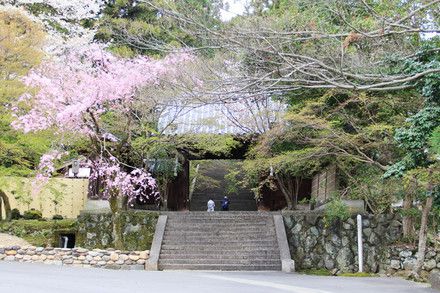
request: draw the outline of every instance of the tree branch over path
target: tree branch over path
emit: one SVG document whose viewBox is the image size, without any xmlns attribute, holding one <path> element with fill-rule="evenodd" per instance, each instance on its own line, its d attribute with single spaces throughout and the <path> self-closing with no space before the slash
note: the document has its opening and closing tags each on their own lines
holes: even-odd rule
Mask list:
<svg viewBox="0 0 440 293">
<path fill-rule="evenodd" d="M 238 68 L 233 75 L 222 75 L 205 83 L 204 94 L 221 95 L 231 95 L 245 93 L 251 95 L 282 93 L 302 89 L 330 89 L 334 88 L 364 91 L 394 91 L 413 87 L 416 81 L 426 76 L 440 72 L 440 68 L 425 68 L 419 72 L 406 73 L 395 70 L 396 66 L 409 58 L 416 58 L 423 38 L 422 34 L 440 34 L 438 19 L 440 8 L 440 0 L 428 1 L 407 1 L 408 3 L 396 5 L 390 4 L 390 10 L 365 0 L 351 1 L 340 0 L 330 1 L 316 1 L 302 6 L 295 1 L 290 1 L 292 8 L 279 11 L 274 8 L 262 16 L 254 15 L 239 17 L 227 23 L 213 24 L 195 13 L 166 1 L 160 7 L 155 1 L 143 0 L 141 2 L 160 12 L 162 17 L 166 17 L 177 23 L 184 32 L 202 40 L 201 45 L 195 49 L 182 41 L 180 46 L 198 52 L 215 51 L 222 52 L 227 61 L 235 64 Z M 149 40 L 144 40 L 141 36 L 123 30 L 118 33 L 125 36 L 126 45 L 147 49 L 160 49 L 166 52 L 177 50 L 173 47 Z M 223 71 L 228 72 L 227 64 Z"/>
</svg>

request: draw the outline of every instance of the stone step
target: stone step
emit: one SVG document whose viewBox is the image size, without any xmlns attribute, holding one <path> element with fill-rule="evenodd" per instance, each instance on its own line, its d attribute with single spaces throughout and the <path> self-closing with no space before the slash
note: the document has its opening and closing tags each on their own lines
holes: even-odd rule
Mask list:
<svg viewBox="0 0 440 293">
<path fill-rule="evenodd" d="M 178 228 L 184 228 L 188 227 L 188 229 L 184 229 L 187 231 L 202 229 L 206 231 L 219 230 L 238 230 L 248 228 L 252 228 L 264 230 L 270 229 L 274 224 L 264 222 L 260 223 L 250 223 L 247 225 L 242 223 L 236 222 L 226 222 L 220 223 L 208 222 L 202 223 L 204 222 L 182 222 L 184 221 L 176 223 L 172 223 L 170 228 L 173 230 L 183 230 Z M 167 232 L 172 230 L 166 229 Z"/>
<path fill-rule="evenodd" d="M 268 217 L 269 216 L 252 216 L 242 215 L 244 216 L 236 215 L 230 216 L 228 211 L 221 211 L 209 212 L 205 211 L 206 214 L 204 215 L 185 216 L 179 217 L 168 217 L 168 220 L 220 220 L 224 219 L 237 220 L 243 221 L 260 220 L 267 220 L 272 219 L 272 216 Z"/>
<path fill-rule="evenodd" d="M 271 250 L 273 251 L 242 251 L 238 252 L 234 250 L 230 251 L 221 252 L 215 251 L 204 253 L 184 253 L 180 251 L 165 251 L 160 254 L 160 259 L 207 259 L 205 258 L 214 259 L 256 259 L 260 258 L 269 259 L 278 259 L 279 261 L 280 256 L 279 251 Z"/>
<path fill-rule="evenodd" d="M 252 243 L 245 243 L 241 242 L 231 243 L 200 243 L 196 242 L 188 243 L 163 243 L 162 248 L 163 251 L 168 250 L 176 250 L 180 249 L 187 252 L 194 251 L 218 251 L 222 249 L 225 249 L 225 245 L 227 245 L 228 249 L 237 251 L 252 250 L 263 250 L 278 249 L 277 243 L 272 242 L 258 243 L 256 240 Z"/>
<path fill-rule="evenodd" d="M 265 229 L 260 227 L 253 227 L 248 229 L 244 228 L 236 229 L 232 230 L 227 228 L 220 228 L 216 227 L 210 228 L 200 228 L 184 230 L 180 229 L 182 227 L 168 227 L 165 231 L 166 236 L 167 235 L 172 234 L 177 234 L 182 235 L 186 233 L 188 234 L 186 235 L 193 234 L 209 234 L 213 233 L 215 236 L 215 233 L 229 233 L 234 234 L 257 235 L 264 235 L 269 234 L 271 233 L 266 231 L 269 229 Z"/>
<path fill-rule="evenodd" d="M 191 224 L 200 225 L 204 225 L 217 226 L 221 227 L 222 225 L 231 224 L 242 226 L 259 226 L 271 224 L 271 222 L 267 220 L 261 219 L 255 219 L 251 220 L 243 221 L 236 219 L 221 219 L 217 220 L 213 219 L 196 219 L 198 220 L 190 219 L 183 219 L 179 220 L 175 219 L 170 219 L 169 221 L 170 225 L 180 224 L 181 225 Z"/>
<path fill-rule="evenodd" d="M 228 271 L 281 271 L 281 265 L 242 265 L 208 264 L 159 264 L 159 269 L 162 270 L 205 270 Z"/>
<path fill-rule="evenodd" d="M 221 229 L 214 229 L 216 230 L 206 231 L 207 232 L 196 230 L 184 230 L 186 231 L 176 230 L 174 231 L 166 230 L 164 234 L 165 237 L 169 236 L 188 237 L 186 236 L 197 237 L 204 237 L 208 235 L 208 237 L 220 237 L 235 236 L 239 236 L 260 237 L 260 239 L 266 237 L 274 236 L 274 234 L 267 230 L 259 230 L 250 232 L 246 230 L 240 231 L 241 230 L 229 229 L 230 230 L 225 229 L 219 230 Z"/>
<path fill-rule="evenodd" d="M 202 240 L 196 239 L 181 240 L 183 239 L 179 240 L 172 241 L 174 240 L 163 241 L 164 245 L 180 244 L 183 246 L 193 245 L 194 246 L 204 246 L 223 247 L 227 245 L 231 247 L 250 246 L 252 245 L 257 246 L 268 247 L 277 245 L 276 239 L 265 240 L 253 239 L 239 240 L 233 239 L 220 242 L 215 239 Z"/>
<path fill-rule="evenodd" d="M 258 206 L 254 203 L 231 203 L 229 206 L 229 210 L 238 211 L 256 211 Z M 191 210 L 194 211 L 207 211 L 207 204 L 205 203 L 191 203 L 189 208 L 197 208 L 197 210 Z M 216 204 L 214 208 L 214 210 L 219 212 L 223 212 L 221 204 Z"/>
<path fill-rule="evenodd" d="M 231 265 L 280 265 L 281 263 L 280 259 L 223 259 L 219 259 L 202 258 L 198 259 L 164 259 L 160 260 L 159 264 L 203 264 L 210 264 Z"/>
<path fill-rule="evenodd" d="M 253 236 L 247 235 L 234 234 L 232 235 L 207 235 L 203 236 L 197 235 L 198 236 L 186 235 L 168 235 L 164 236 L 163 240 L 165 243 L 176 242 L 196 242 L 203 243 L 218 242 L 226 244 L 230 241 L 239 241 L 243 242 L 260 240 L 263 239 L 266 241 L 275 241 L 276 239 L 275 235 L 271 235 L 264 237 L 259 236 L 261 235 L 251 235 Z"/>
</svg>

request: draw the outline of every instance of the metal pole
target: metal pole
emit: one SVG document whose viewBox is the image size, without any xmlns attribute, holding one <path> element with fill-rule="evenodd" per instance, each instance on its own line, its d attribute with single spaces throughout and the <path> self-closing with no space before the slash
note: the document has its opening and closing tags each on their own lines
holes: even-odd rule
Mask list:
<svg viewBox="0 0 440 293">
<path fill-rule="evenodd" d="M 361 215 L 357 215 L 357 230 L 358 252 L 359 268 L 359 272 L 362 273 L 363 271 L 363 249 L 362 230 L 362 217 Z"/>
</svg>

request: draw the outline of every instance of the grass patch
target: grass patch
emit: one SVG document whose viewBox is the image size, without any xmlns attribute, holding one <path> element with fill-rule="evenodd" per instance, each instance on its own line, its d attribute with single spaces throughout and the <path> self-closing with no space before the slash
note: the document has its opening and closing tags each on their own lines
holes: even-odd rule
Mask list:
<svg viewBox="0 0 440 293">
<path fill-rule="evenodd" d="M 305 269 L 298 272 L 300 273 L 308 275 L 325 276 L 332 276 L 332 273 L 329 271 L 325 269 Z"/>
<path fill-rule="evenodd" d="M 24 239 L 34 246 L 58 246 L 58 236 L 60 232 L 65 232 L 76 233 L 77 229 L 77 221 L 72 219 L 56 220 L 25 220 L 21 219 L 19 220 L 14 220 L 10 222 L 0 222 L 0 232 L 11 234 Z"/>
</svg>

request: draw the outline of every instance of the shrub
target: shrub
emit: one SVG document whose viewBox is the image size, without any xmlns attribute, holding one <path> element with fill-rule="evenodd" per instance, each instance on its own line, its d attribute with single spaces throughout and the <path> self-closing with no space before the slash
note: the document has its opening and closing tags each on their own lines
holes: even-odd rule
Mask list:
<svg viewBox="0 0 440 293">
<path fill-rule="evenodd" d="M 11 219 L 13 220 L 17 220 L 21 218 L 22 218 L 22 216 L 17 208 L 15 208 L 11 210 Z"/>
<path fill-rule="evenodd" d="M 24 219 L 29 220 L 35 220 L 42 219 L 42 212 L 34 209 L 30 209 L 30 210 L 24 212 L 23 217 Z"/>
<path fill-rule="evenodd" d="M 24 239 L 34 246 L 48 246 L 48 245 L 56 247 L 58 244 L 58 236 L 61 230 L 64 233 L 76 233 L 77 229 L 77 222 L 73 219 L 67 219 L 54 221 L 50 220 L 46 221 L 36 220 L 27 220 L 21 219 L 8 222 L 0 222 L 0 232 L 10 234 Z"/>
<path fill-rule="evenodd" d="M 61 215 L 55 215 L 51 218 L 54 220 L 63 220 L 63 216 Z"/>
<path fill-rule="evenodd" d="M 340 198 L 334 198 L 326 205 L 324 213 L 324 221 L 327 227 L 328 226 L 330 225 L 334 222 L 338 220 L 340 221 L 344 221 L 348 219 L 351 215 L 348 207 Z"/>
</svg>

